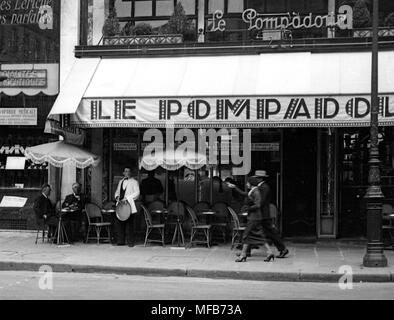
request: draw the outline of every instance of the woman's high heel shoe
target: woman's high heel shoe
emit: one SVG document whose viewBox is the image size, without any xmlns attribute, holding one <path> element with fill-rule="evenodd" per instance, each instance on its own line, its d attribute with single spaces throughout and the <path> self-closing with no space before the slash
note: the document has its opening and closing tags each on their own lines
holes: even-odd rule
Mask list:
<svg viewBox="0 0 394 320">
<path fill-rule="evenodd" d="M 241 256 L 234 261 L 236 262 L 246 262 L 247 257 L 245 256 Z"/>
<path fill-rule="evenodd" d="M 270 262 L 272 259 L 274 261 L 275 256 L 273 255 L 275 254 L 271 254 L 265 259 L 263 260 L 266 262 Z"/>
</svg>

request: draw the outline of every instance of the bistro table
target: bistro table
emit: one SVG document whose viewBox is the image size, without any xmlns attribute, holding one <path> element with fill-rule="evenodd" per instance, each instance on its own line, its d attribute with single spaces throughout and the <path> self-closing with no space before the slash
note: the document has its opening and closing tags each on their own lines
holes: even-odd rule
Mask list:
<svg viewBox="0 0 394 320">
<path fill-rule="evenodd" d="M 207 210 L 205 211 L 201 211 L 201 213 L 204 217 L 205 223 L 206 225 L 210 225 L 212 221 L 212 217 L 216 214 L 216 212 L 211 210 Z M 217 243 L 212 243 L 212 234 L 211 232 L 211 236 L 209 240 L 210 244 L 210 246 L 215 246 L 219 244 Z"/>
<path fill-rule="evenodd" d="M 160 223 L 165 223 L 167 219 L 168 210 L 166 209 L 155 209 L 151 211 L 150 212 L 156 215 L 159 215 L 160 217 Z"/>
<path fill-rule="evenodd" d="M 115 234 L 114 229 L 115 217 L 116 211 L 114 208 L 104 209 L 105 208 L 101 209 L 101 213 L 110 216 L 110 221 L 108 222 L 111 222 L 110 230 L 111 234 L 111 243 L 114 243 L 115 241 Z"/>
<path fill-rule="evenodd" d="M 77 209 L 76 209 L 68 207 L 66 208 L 62 208 L 59 213 L 58 225 L 54 236 L 53 240 L 53 242 L 56 237 L 57 241 L 57 245 L 60 246 L 58 245 L 70 244 L 66 230 L 64 224 L 63 217 L 70 213 L 73 213 L 79 210 Z"/>
<path fill-rule="evenodd" d="M 200 213 L 204 216 L 205 220 L 205 224 L 209 225 L 211 222 L 211 218 L 217 213 L 214 211 L 206 210 L 208 211 L 203 211 Z"/>
</svg>

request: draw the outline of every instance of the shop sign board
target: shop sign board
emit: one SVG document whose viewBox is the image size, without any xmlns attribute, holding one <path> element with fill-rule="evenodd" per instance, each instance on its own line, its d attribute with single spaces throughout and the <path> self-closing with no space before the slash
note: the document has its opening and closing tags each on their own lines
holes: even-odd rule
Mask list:
<svg viewBox="0 0 394 320">
<path fill-rule="evenodd" d="M 343 5 L 338 8 L 338 15 L 331 12 L 326 15 L 316 15 L 312 13 L 302 15 L 296 12 L 288 13 L 270 13 L 270 14 L 258 12 L 252 8 L 248 8 L 242 12 L 242 20 L 245 24 L 245 28 L 248 30 L 276 30 L 299 29 L 322 28 L 337 27 L 342 30 L 347 29 L 353 29 L 353 10 L 351 6 L 347 5 Z M 210 32 L 221 32 L 226 31 L 227 22 L 224 18 L 224 12 L 221 10 L 217 10 L 212 14 Z"/>
<path fill-rule="evenodd" d="M 0 88 L 47 88 L 47 70 L 43 69 L 37 69 L 33 70 L 0 70 L 0 77 L 4 77 L 7 79 L 0 82 Z"/>
<path fill-rule="evenodd" d="M 37 126 L 37 108 L 0 108 L 0 125 L 17 126 Z"/>
<path fill-rule="evenodd" d="M 135 143 L 114 143 L 113 148 L 114 151 L 137 151 L 137 144 Z"/>
<path fill-rule="evenodd" d="M 246 97 L 172 98 L 123 98 L 83 99 L 77 111 L 71 118 L 71 125 L 83 127 L 118 127 L 165 128 L 171 126 L 189 128 L 243 128 L 266 127 L 346 127 L 369 126 L 371 108 L 369 95 L 344 95 L 340 96 L 276 96 Z M 387 126 L 394 125 L 394 95 L 380 95 L 379 102 L 379 124 Z"/>
<path fill-rule="evenodd" d="M 252 151 L 272 152 L 279 152 L 280 148 L 280 144 L 278 143 L 252 143 Z"/>
</svg>

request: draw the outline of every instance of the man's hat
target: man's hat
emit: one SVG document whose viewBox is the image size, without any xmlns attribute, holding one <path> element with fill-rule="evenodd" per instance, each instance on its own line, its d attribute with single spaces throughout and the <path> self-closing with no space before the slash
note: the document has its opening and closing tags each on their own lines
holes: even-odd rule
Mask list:
<svg viewBox="0 0 394 320">
<path fill-rule="evenodd" d="M 270 176 L 268 175 L 267 174 L 265 170 L 257 170 L 256 169 L 255 174 L 253 177 L 261 178 L 268 177 Z"/>
</svg>

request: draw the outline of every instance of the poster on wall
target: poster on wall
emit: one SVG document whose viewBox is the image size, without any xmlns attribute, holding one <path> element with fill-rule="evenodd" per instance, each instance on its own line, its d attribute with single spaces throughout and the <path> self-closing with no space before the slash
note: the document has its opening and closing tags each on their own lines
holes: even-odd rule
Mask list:
<svg viewBox="0 0 394 320">
<path fill-rule="evenodd" d="M 37 108 L 0 108 L 0 125 L 15 126 L 37 126 Z"/>
</svg>

